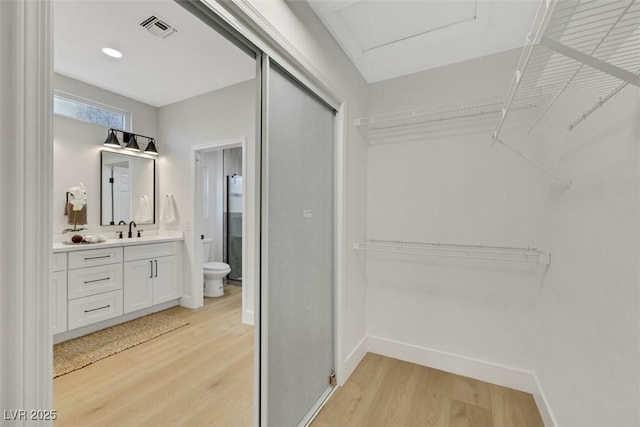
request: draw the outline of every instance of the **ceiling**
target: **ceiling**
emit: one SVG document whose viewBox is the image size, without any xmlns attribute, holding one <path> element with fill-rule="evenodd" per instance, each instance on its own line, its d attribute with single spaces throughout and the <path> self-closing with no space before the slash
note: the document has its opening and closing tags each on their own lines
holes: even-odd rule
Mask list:
<svg viewBox="0 0 640 427">
<path fill-rule="evenodd" d="M 116 1 L 112 0 L 56 0 L 54 4 L 54 69 L 58 73 L 140 101 L 158 107 L 166 105 L 254 78 L 256 69 L 254 59 L 250 57 L 173 1 L 159 0 Z M 154 35 L 139 24 L 151 16 L 155 16 L 178 30 L 165 38 Z M 101 52 L 103 47 L 116 48 L 124 54 L 120 59 L 108 57 Z M 161 29 L 156 24 L 153 29 Z"/>
<path fill-rule="evenodd" d="M 159 107 L 251 79 L 255 76 L 255 61 L 172 0 L 54 0 L 54 69 L 58 73 L 149 104 Z M 364 77 L 370 83 L 495 53 L 522 46 L 538 5 L 538 0 L 308 0 L 310 5 L 339 43 Z M 155 16 L 178 30 L 165 38 L 154 35 L 139 24 L 151 16 Z M 102 54 L 102 47 L 116 48 L 124 54 L 119 60 Z"/>
<path fill-rule="evenodd" d="M 349 0 L 308 0 L 310 5 L 350 58 L 363 76 L 370 83 L 491 54 L 523 46 L 528 31 L 534 19 L 539 0 Z"/>
</svg>

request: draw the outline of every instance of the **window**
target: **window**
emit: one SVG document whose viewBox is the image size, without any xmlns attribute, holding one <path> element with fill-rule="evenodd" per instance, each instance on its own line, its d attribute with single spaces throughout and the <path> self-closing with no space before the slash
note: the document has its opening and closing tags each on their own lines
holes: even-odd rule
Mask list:
<svg viewBox="0 0 640 427">
<path fill-rule="evenodd" d="M 95 102 L 70 95 L 57 92 L 54 95 L 54 113 L 60 115 L 82 121 L 92 123 L 106 127 L 124 130 L 130 130 L 126 127 L 130 126 L 131 117 L 131 113 L 129 112 Z"/>
</svg>

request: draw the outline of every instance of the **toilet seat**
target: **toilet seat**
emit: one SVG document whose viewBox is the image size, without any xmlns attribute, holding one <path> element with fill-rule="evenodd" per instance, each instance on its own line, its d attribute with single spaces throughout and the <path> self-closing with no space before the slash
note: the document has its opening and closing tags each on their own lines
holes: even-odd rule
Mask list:
<svg viewBox="0 0 640 427">
<path fill-rule="evenodd" d="M 228 264 L 220 262 L 208 262 L 203 265 L 203 269 L 206 271 L 223 271 L 229 269 L 230 267 Z"/>
</svg>

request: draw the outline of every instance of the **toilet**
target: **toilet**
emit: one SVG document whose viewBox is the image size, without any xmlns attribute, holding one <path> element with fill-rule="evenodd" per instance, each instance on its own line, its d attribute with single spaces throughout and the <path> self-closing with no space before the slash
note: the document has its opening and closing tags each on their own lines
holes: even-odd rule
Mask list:
<svg viewBox="0 0 640 427">
<path fill-rule="evenodd" d="M 224 278 L 231 270 L 228 264 L 221 262 L 208 262 L 211 250 L 212 241 L 211 237 L 202 239 L 203 249 L 203 258 L 204 262 L 203 266 L 204 286 L 204 296 L 209 297 L 218 297 L 224 295 L 223 280 Z"/>
</svg>

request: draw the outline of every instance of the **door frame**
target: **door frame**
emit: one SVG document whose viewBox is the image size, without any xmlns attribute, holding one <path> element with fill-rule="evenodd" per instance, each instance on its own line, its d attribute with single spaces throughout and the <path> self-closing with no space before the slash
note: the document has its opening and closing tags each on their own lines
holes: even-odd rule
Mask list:
<svg viewBox="0 0 640 427">
<path fill-rule="evenodd" d="M 198 163 L 199 156 L 211 151 L 220 151 L 230 148 L 242 148 L 243 192 L 244 196 L 242 202 L 243 213 L 242 224 L 242 255 L 243 259 L 242 268 L 243 283 L 242 288 L 242 323 L 254 325 L 254 307 L 253 298 L 249 297 L 254 293 L 256 281 L 256 274 L 254 264 L 248 255 L 250 250 L 257 245 L 257 236 L 255 232 L 250 234 L 248 224 L 256 221 L 256 206 L 249 202 L 255 200 L 255 185 L 250 187 L 249 183 L 255 182 L 256 172 L 254 167 L 250 169 L 247 148 L 247 139 L 243 136 L 233 138 L 209 142 L 191 147 L 191 173 L 193 185 L 192 210 L 191 252 L 192 256 L 191 265 L 191 304 L 194 308 L 202 306 L 204 301 L 202 276 L 203 254 L 200 236 L 203 228 L 203 219 L 201 214 L 203 209 L 202 199 L 198 196 L 202 191 L 202 182 L 201 169 Z"/>
</svg>

